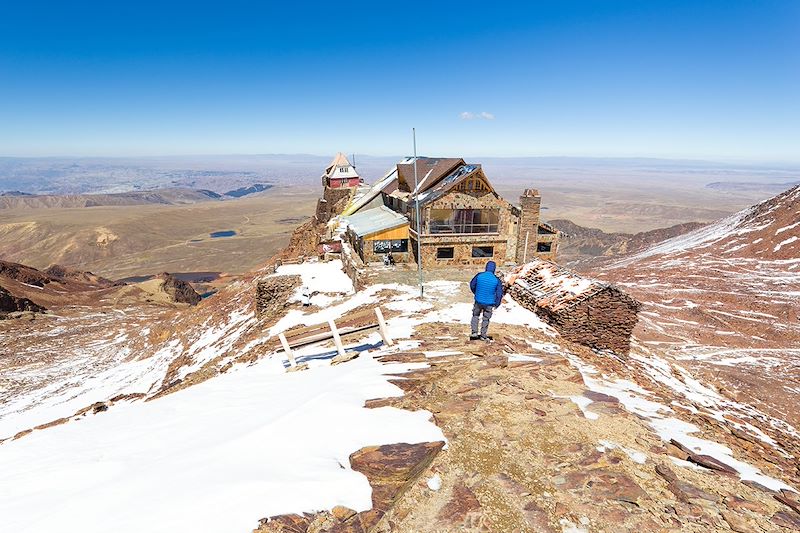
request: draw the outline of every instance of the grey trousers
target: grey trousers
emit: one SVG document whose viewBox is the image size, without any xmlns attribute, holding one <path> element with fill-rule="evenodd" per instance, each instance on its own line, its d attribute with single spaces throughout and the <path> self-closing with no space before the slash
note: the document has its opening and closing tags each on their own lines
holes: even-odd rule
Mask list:
<svg viewBox="0 0 800 533">
<path fill-rule="evenodd" d="M 485 305 L 475 302 L 473 307 L 471 323 L 471 335 L 476 336 L 478 333 L 478 328 L 480 316 L 482 313 L 483 317 L 480 329 L 480 335 L 485 336 L 487 335 L 489 324 L 493 311 L 494 307 L 489 305 Z"/>
</svg>

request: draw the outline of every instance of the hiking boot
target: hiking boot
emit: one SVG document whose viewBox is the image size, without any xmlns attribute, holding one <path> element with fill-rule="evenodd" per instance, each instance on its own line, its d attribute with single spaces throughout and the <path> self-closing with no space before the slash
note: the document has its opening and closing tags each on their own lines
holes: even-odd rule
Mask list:
<svg viewBox="0 0 800 533">
<path fill-rule="evenodd" d="M 477 334 L 471 334 L 470 337 L 471 342 L 472 341 L 479 340 L 482 338 Z"/>
<path fill-rule="evenodd" d="M 479 338 L 484 341 L 492 341 L 493 339 L 493 337 L 488 335 L 481 335 Z"/>
</svg>

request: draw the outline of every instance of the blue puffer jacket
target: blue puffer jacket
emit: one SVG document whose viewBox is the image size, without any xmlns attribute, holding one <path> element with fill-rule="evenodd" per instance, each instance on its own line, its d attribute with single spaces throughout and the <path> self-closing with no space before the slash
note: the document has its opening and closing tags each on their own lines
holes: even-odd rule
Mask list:
<svg viewBox="0 0 800 533">
<path fill-rule="evenodd" d="M 486 266 L 485 272 L 478 273 L 471 281 L 470 284 L 471 291 L 475 294 L 475 301 L 479 304 L 484 305 L 499 306 L 501 302 L 503 294 L 503 288 L 501 282 L 494 273 L 496 269 L 496 265 L 494 261 L 489 261 Z"/>
</svg>

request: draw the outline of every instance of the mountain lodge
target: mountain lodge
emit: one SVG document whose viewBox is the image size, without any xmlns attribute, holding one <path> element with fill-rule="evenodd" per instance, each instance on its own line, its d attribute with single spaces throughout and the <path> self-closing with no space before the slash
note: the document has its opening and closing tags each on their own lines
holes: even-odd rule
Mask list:
<svg viewBox="0 0 800 533">
<path fill-rule="evenodd" d="M 414 174 L 414 158 L 404 158 L 371 188 L 349 186 L 349 200 L 344 201 L 343 190 L 333 191 L 326 181 L 324 198 L 319 202 L 347 204 L 341 211 L 342 217 L 351 225 L 348 240 L 364 262 L 380 260 L 381 254 L 391 251 L 396 262 L 415 261 L 419 246 L 425 268 L 452 265 L 483 265 L 490 259 L 502 264 L 522 263 L 535 258 L 555 260 L 559 236 L 557 230 L 540 221 L 541 197 L 536 189 L 527 189 L 520 199 L 520 209 L 510 203 L 496 192 L 479 164 L 467 163 L 462 158 L 440 158 L 418 157 L 416 181 Z M 415 198 L 419 201 L 421 220 L 419 235 L 417 229 Z M 336 213 L 329 210 L 324 214 L 326 222 Z M 402 228 L 397 235 L 382 232 Z"/>
</svg>

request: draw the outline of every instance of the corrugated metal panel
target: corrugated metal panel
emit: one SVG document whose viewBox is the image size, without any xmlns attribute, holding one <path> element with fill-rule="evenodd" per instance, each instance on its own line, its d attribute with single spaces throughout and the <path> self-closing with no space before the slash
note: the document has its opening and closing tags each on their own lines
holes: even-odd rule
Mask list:
<svg viewBox="0 0 800 533">
<path fill-rule="evenodd" d="M 346 219 L 351 230 L 359 237 L 361 237 L 383 231 L 403 226 L 409 223 L 408 219 L 404 216 L 391 210 L 385 206 L 380 207 L 363 211 L 353 215 L 348 216 Z"/>
</svg>

